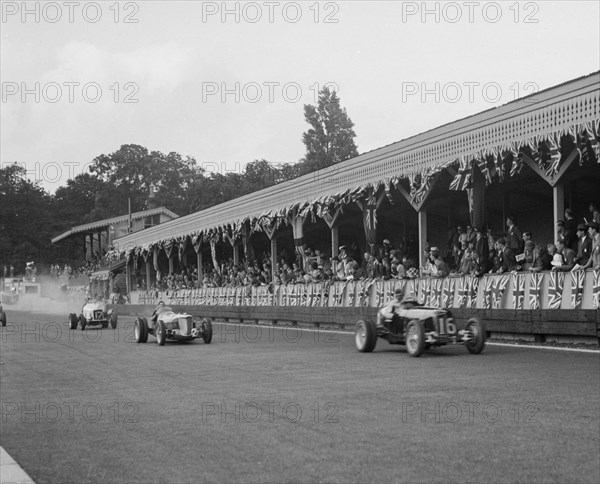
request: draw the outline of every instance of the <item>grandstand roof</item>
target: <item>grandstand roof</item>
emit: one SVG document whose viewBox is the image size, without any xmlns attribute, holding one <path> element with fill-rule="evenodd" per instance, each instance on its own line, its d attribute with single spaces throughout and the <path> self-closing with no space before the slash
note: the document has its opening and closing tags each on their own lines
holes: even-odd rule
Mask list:
<svg viewBox="0 0 600 484">
<path fill-rule="evenodd" d="M 109 227 L 110 225 L 127 222 L 129 218 L 129 214 L 119 216 L 73 227 L 67 231 L 55 237 L 51 241 L 51 243 L 55 243 L 72 235 L 84 232 L 94 232 L 102 228 Z M 179 216 L 165 207 L 158 207 L 158 208 L 131 213 L 131 219 L 134 220 L 160 214 L 165 214 L 171 216 L 173 220 L 179 217 Z"/>
<path fill-rule="evenodd" d="M 320 201 L 324 203 L 332 197 L 369 185 L 377 186 L 390 180 L 409 179 L 419 174 L 425 179 L 441 169 L 459 165 L 461 159 L 476 158 L 533 143 L 551 134 L 561 133 L 600 119 L 600 72 L 596 72 L 511 102 L 365 153 L 353 158 L 311 173 L 145 230 L 116 239 L 114 243 L 118 252 L 136 248 L 147 249 L 153 245 L 220 228 L 239 225 L 242 221 L 279 216 L 288 209 Z"/>
</svg>

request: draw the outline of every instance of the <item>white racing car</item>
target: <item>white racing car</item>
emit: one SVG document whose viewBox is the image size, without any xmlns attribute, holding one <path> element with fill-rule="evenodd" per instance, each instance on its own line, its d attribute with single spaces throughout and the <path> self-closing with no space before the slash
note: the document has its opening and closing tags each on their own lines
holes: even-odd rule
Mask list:
<svg viewBox="0 0 600 484">
<path fill-rule="evenodd" d="M 163 346 L 167 340 L 176 341 L 190 341 L 198 338 L 202 338 L 205 344 L 209 344 L 212 340 L 213 329 L 211 321 L 206 318 L 199 322 L 194 320 L 192 316 L 186 313 L 175 313 L 170 306 L 159 305 L 150 318 L 150 325 L 145 317 L 138 317 L 135 322 L 134 332 L 136 343 L 147 343 L 149 333 L 156 337 L 158 345 Z"/>
<path fill-rule="evenodd" d="M 112 329 L 116 329 L 118 320 L 117 314 L 112 311 L 112 309 L 106 311 L 106 304 L 100 300 L 94 301 L 88 300 L 83 306 L 79 317 L 74 313 L 69 314 L 68 320 L 70 329 L 76 329 L 79 323 L 82 331 L 87 327 L 85 326 L 101 325 L 102 328 L 106 328 L 110 325 Z"/>
</svg>

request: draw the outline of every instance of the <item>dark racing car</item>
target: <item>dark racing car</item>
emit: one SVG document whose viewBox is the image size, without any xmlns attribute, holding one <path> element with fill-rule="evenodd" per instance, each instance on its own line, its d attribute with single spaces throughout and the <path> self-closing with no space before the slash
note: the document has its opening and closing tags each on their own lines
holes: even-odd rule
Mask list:
<svg viewBox="0 0 600 484">
<path fill-rule="evenodd" d="M 361 320 L 357 323 L 355 333 L 355 341 L 357 349 L 361 352 L 371 352 L 375 349 L 378 337 L 385 339 L 391 344 L 400 344 L 405 345 L 410 356 L 419 357 L 426 349 L 452 344 L 464 344 L 469 352 L 473 354 L 479 354 L 484 349 L 486 338 L 484 325 L 478 320 L 474 318 L 469 319 L 464 329 L 460 331 L 450 311 L 446 309 L 424 307 L 415 301 L 397 302 L 393 310 L 386 313 L 385 309 L 391 307 L 391 304 L 379 310 L 378 324 L 371 320 Z"/>
</svg>

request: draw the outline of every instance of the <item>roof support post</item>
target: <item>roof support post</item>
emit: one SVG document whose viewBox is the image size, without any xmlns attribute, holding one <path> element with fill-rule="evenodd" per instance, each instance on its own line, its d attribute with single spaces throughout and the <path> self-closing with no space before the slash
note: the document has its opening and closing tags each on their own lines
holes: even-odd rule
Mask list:
<svg viewBox="0 0 600 484">
<path fill-rule="evenodd" d="M 425 208 L 418 211 L 418 222 L 419 244 L 419 260 L 423 257 L 427 244 L 428 235 L 427 226 L 427 212 Z M 419 265 L 422 266 L 423 264 Z"/>
<path fill-rule="evenodd" d="M 272 280 L 274 280 L 276 274 L 277 258 L 277 237 L 273 235 L 274 236 L 270 239 L 271 245 L 271 272 Z"/>
<path fill-rule="evenodd" d="M 337 257 L 339 252 L 338 248 L 339 246 L 339 231 L 337 223 L 331 227 L 331 243 L 332 257 Z"/>
<path fill-rule="evenodd" d="M 151 264 L 149 258 L 147 258 L 145 262 L 146 276 L 146 290 L 149 291 L 151 287 L 152 284 L 151 279 Z"/>
<path fill-rule="evenodd" d="M 560 181 L 553 186 L 553 210 L 554 226 L 555 230 L 558 220 L 562 219 L 565 210 L 564 191 L 564 182 Z"/>
<path fill-rule="evenodd" d="M 479 170 L 475 170 L 473 177 L 473 184 L 472 188 L 467 188 L 467 192 L 471 225 L 473 227 L 478 227 L 482 230 L 484 230 L 485 220 L 485 192 L 486 188 L 485 179 Z"/>
<path fill-rule="evenodd" d="M 126 267 L 126 291 L 128 295 L 131 291 L 131 272 L 130 257 L 127 257 L 126 262 L 125 269 Z"/>
</svg>

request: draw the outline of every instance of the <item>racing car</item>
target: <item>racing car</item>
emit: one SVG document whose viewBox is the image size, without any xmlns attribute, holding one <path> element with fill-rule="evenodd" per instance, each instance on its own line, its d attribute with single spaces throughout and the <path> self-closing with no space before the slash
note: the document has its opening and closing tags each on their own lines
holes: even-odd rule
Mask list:
<svg viewBox="0 0 600 484">
<path fill-rule="evenodd" d="M 68 319 L 70 329 L 76 329 L 78 323 L 83 331 L 87 326 L 100 325 L 104 328 L 108 328 L 109 323 L 112 329 L 116 329 L 118 320 L 117 314 L 110 309 L 107 312 L 105 303 L 99 300 L 95 301 L 88 300 L 83 306 L 79 317 L 74 313 L 70 313 Z"/>
<path fill-rule="evenodd" d="M 0 305 L 0 318 L 1 326 L 4 327 L 6 326 L 7 322 L 7 317 L 5 312 L 3 309 L 2 305 Z"/>
<path fill-rule="evenodd" d="M 382 325 L 378 327 L 373 320 L 361 320 L 357 322 L 355 332 L 355 342 L 357 349 L 361 352 L 371 352 L 375 349 L 378 337 L 385 339 L 391 344 L 402 344 L 406 346 L 408 354 L 414 357 L 419 357 L 426 349 L 452 344 L 464 344 L 469 352 L 473 354 L 479 354 L 485 347 L 486 336 L 484 324 L 474 317 L 468 320 L 464 330 L 459 330 L 457 325 L 450 311 L 445 309 L 425 307 L 414 301 L 407 301 L 402 303 L 401 308 L 393 314 L 393 318 L 385 318 Z"/>
<path fill-rule="evenodd" d="M 202 338 L 205 344 L 209 344 L 212 340 L 213 331 L 212 324 L 209 318 L 204 318 L 201 322 L 195 321 L 192 316 L 186 313 L 177 313 L 173 311 L 171 307 L 162 305 L 157 308 L 150 319 L 151 323 L 144 317 L 138 317 L 135 322 L 134 331 L 135 339 L 137 343 L 147 343 L 149 334 L 155 336 L 159 346 L 164 346 L 167 340 L 174 341 L 190 341 L 198 338 Z"/>
</svg>

